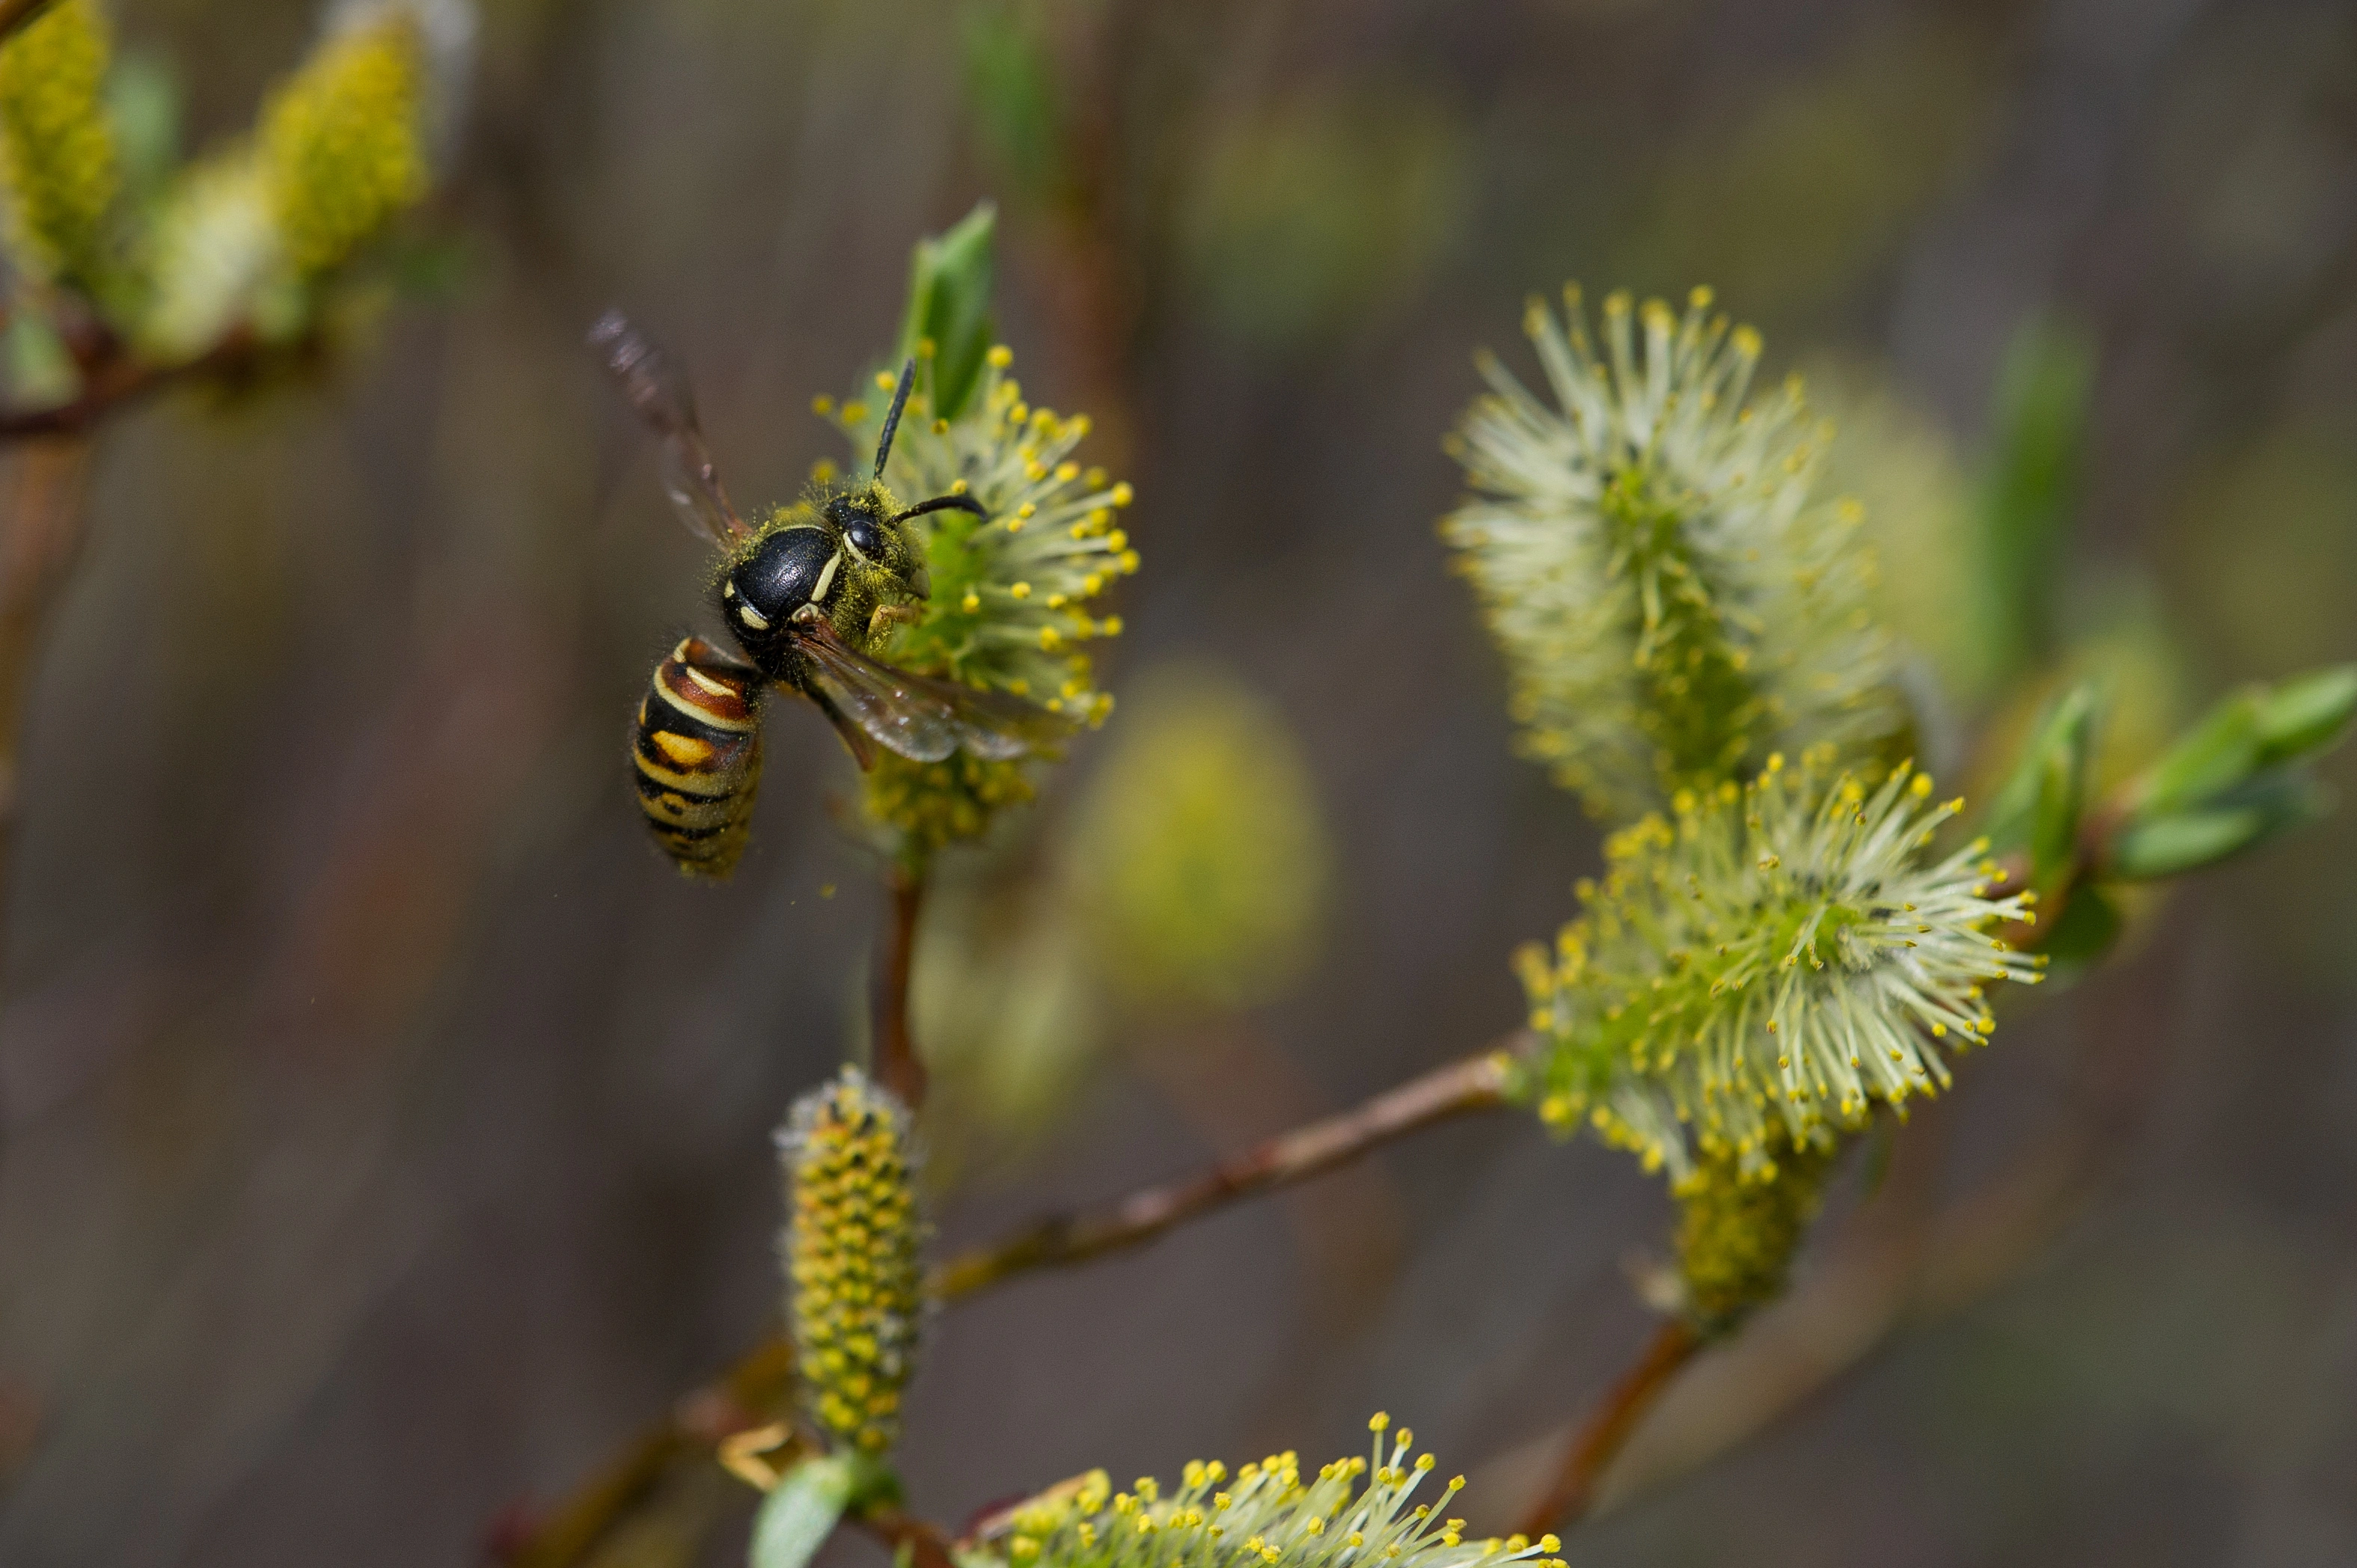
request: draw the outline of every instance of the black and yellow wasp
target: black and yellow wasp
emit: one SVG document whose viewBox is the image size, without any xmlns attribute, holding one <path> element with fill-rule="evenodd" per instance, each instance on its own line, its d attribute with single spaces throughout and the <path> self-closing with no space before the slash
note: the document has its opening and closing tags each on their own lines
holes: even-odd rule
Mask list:
<svg viewBox="0 0 2357 1568">
<path fill-rule="evenodd" d="M 1053 745 L 1071 734 L 1071 721 L 1021 699 L 899 671 L 871 657 L 899 622 L 916 619 L 931 588 L 922 541 L 910 520 L 946 509 L 988 517 L 981 501 L 964 492 L 939 496 L 903 509 L 882 478 L 913 381 L 914 360 L 904 367 L 882 431 L 872 476 L 856 485 L 815 484 L 800 503 L 774 508 L 757 526 L 745 523 L 732 506 L 704 439 L 685 377 L 619 312 L 608 312 L 589 338 L 637 413 L 662 438 L 666 491 L 688 526 L 725 552 L 715 583 L 717 609 L 750 665 L 690 636 L 661 662 L 638 711 L 630 751 L 639 801 L 659 841 L 683 873 L 725 877 L 741 855 L 760 767 L 759 705 L 770 684 L 797 691 L 823 712 L 863 769 L 874 766 L 877 745 L 918 762 L 942 761 L 959 749 L 999 760 Z"/>
</svg>

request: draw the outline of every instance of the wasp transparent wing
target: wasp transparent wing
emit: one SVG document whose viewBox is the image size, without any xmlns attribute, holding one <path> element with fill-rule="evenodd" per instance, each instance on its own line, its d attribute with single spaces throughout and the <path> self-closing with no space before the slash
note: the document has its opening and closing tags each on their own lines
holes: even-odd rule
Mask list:
<svg viewBox="0 0 2357 1568">
<path fill-rule="evenodd" d="M 912 761 L 942 761 L 962 747 L 978 757 L 998 761 L 1052 747 L 1071 736 L 1075 727 L 1071 720 L 1013 695 L 984 692 L 886 666 L 850 648 L 824 620 L 796 623 L 796 647 L 806 655 L 813 682 L 828 704 L 880 745 Z"/>
<path fill-rule="evenodd" d="M 689 383 L 676 365 L 619 311 L 609 310 L 592 328 L 588 339 L 637 414 L 661 439 L 664 487 L 680 516 L 693 531 L 725 547 L 748 532 L 729 500 L 701 432 Z"/>
</svg>

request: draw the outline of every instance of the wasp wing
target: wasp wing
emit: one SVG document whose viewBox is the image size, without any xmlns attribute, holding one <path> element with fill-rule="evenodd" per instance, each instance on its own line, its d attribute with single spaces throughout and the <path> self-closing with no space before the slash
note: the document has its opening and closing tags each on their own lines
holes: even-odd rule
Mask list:
<svg viewBox="0 0 2357 1568">
<path fill-rule="evenodd" d="M 691 387 L 681 370 L 618 310 L 608 310 L 593 327 L 587 338 L 640 419 L 661 438 L 664 488 L 680 517 L 694 532 L 725 547 L 748 532 L 730 503 L 699 426 Z"/>
<path fill-rule="evenodd" d="M 1076 726 L 1071 719 L 1010 694 L 985 692 L 899 670 L 878 662 L 854 650 L 823 619 L 794 623 L 796 647 L 804 654 L 823 708 L 829 706 L 882 746 L 912 761 L 942 761 L 961 747 L 987 759 L 1003 760 L 1054 746 L 1070 736 Z"/>
</svg>

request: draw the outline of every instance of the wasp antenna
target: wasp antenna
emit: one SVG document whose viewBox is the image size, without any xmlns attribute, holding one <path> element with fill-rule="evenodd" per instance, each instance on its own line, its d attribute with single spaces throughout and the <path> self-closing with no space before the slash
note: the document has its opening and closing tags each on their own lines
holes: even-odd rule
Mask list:
<svg viewBox="0 0 2357 1568">
<path fill-rule="evenodd" d="M 916 360 L 911 357 L 904 364 L 891 406 L 883 425 L 874 468 L 874 478 L 881 479 L 903 410 L 911 392 Z"/>
<path fill-rule="evenodd" d="M 959 510 L 985 519 L 989 515 L 986 508 L 971 494 L 952 494 L 942 496 L 922 502 L 898 514 L 889 521 L 897 523 L 917 516 L 946 510 Z"/>
</svg>

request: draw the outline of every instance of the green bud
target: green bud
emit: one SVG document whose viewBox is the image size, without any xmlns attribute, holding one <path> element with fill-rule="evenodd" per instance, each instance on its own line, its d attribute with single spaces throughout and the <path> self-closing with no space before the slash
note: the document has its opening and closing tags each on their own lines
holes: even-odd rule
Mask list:
<svg viewBox="0 0 2357 1568">
<path fill-rule="evenodd" d="M 2139 879 L 2178 875 L 2242 852 L 2318 817 L 2329 805 L 2330 794 L 2307 773 L 2305 765 L 2339 743 L 2357 709 L 2357 666 L 2339 666 L 2300 676 L 2273 687 L 2247 687 L 2223 700 L 2124 794 L 2125 819 L 2113 836 L 2106 870 L 2120 877 Z"/>
<path fill-rule="evenodd" d="M 2287 680 L 2260 699 L 2255 717 L 2261 766 L 2285 765 L 2321 753 L 2338 742 L 2357 713 L 2357 665 L 2340 665 Z"/>
<path fill-rule="evenodd" d="M 1997 852 L 2026 848 L 2032 861 L 2032 886 L 2050 889 L 2066 875 L 2072 861 L 2087 789 L 2099 700 L 2094 684 L 2087 682 L 2071 689 L 2056 701 L 2040 722 L 2015 772 L 1995 799 L 1984 831 Z"/>
<path fill-rule="evenodd" d="M 2218 703 L 2129 789 L 2128 797 L 2138 813 L 2161 813 L 2209 799 L 2246 780 L 2260 764 L 2259 688 L 2240 691 Z"/>
<path fill-rule="evenodd" d="M 2114 835 L 2106 867 L 2111 875 L 2129 881 L 2182 875 L 2255 847 L 2283 832 L 2319 819 L 2330 808 L 2332 794 L 2325 787 L 2295 769 L 2269 771 L 2179 810 L 2140 812 Z"/>
</svg>

